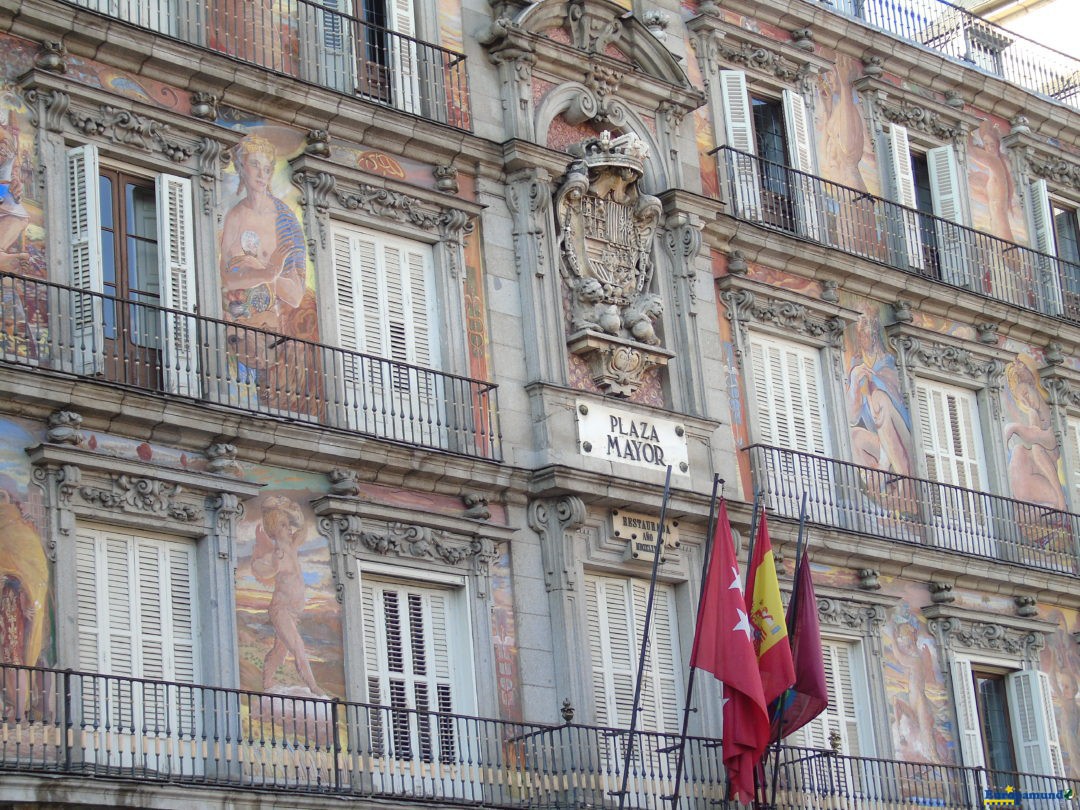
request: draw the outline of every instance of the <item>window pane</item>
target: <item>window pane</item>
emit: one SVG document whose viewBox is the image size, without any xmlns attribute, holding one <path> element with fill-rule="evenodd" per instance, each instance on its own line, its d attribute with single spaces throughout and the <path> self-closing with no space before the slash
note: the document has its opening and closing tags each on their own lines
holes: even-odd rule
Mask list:
<svg viewBox="0 0 1080 810">
<path fill-rule="evenodd" d="M 994 771 L 1005 772 L 1016 772 L 1016 762 L 1012 742 L 1004 676 L 986 674 L 975 672 L 974 676 L 983 742 L 987 767 Z"/>
<path fill-rule="evenodd" d="M 1053 206 L 1054 228 L 1056 240 L 1057 253 L 1060 258 L 1075 264 L 1080 264 L 1080 229 L 1078 223 L 1076 210 L 1056 205 Z"/>
</svg>

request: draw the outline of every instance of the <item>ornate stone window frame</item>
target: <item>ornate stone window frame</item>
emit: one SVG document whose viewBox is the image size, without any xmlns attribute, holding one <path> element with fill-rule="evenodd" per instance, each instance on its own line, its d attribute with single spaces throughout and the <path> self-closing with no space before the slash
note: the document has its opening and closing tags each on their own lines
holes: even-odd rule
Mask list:
<svg viewBox="0 0 1080 810">
<path fill-rule="evenodd" d="M 905 404 L 912 416 L 913 450 L 917 451 L 923 442 L 916 414 L 916 379 L 923 378 L 971 389 L 976 395 L 980 418 L 981 438 L 988 465 L 987 481 L 992 493 L 999 492 L 1005 480 L 1005 454 L 1000 426 L 1002 422 L 1001 396 L 1005 366 L 1016 358 L 1014 353 L 997 346 L 997 325 L 992 323 L 979 324 L 977 329 L 983 340 L 975 341 L 942 334 L 914 325 L 911 321 L 910 304 L 900 301 L 893 308 L 905 318 L 886 326 L 886 335 L 896 354 L 902 394 Z M 926 478 L 925 455 L 916 453 L 919 457 L 919 475 Z"/>
<path fill-rule="evenodd" d="M 466 335 L 464 241 L 473 231 L 483 206 L 441 192 L 424 189 L 337 164 L 325 158 L 304 153 L 291 162 L 292 182 L 299 189 L 310 255 L 322 276 L 319 281 L 323 289 L 333 283 L 332 222 L 351 224 L 433 245 L 436 289 L 433 298 L 438 302 L 440 323 L 449 335 Z M 444 341 L 443 371 L 468 376 L 469 370 L 466 341 Z M 319 303 L 320 323 L 331 323 L 337 316 L 329 296 L 321 296 Z"/>
<path fill-rule="evenodd" d="M 692 47 L 697 55 L 705 84 L 714 136 L 720 144 L 724 134 L 723 108 L 718 71 L 726 69 L 737 69 L 746 72 L 748 88 L 759 94 L 779 99 L 784 89 L 793 89 L 801 95 L 806 105 L 808 120 L 813 120 L 814 106 L 814 77 L 832 67 L 833 62 L 814 53 L 813 32 L 807 28 L 793 29 L 791 42 L 781 42 L 738 26 L 723 19 L 720 3 L 715 0 L 706 0 L 700 7 L 698 15 L 687 22 Z"/>
<path fill-rule="evenodd" d="M 824 298 L 835 292 L 833 286 L 826 286 L 821 298 L 816 299 L 801 293 L 773 286 L 739 275 L 730 274 L 720 278 L 717 283 L 721 303 L 731 324 L 736 360 L 743 375 L 747 375 L 750 337 L 753 332 L 771 335 L 816 349 L 820 352 L 824 394 L 829 412 L 825 420 L 830 436 L 835 437 L 834 451 L 839 455 L 847 450 L 842 440 L 847 432 L 840 423 L 845 373 L 842 348 L 844 330 L 858 319 L 859 313 Z"/>
<path fill-rule="evenodd" d="M 880 706 L 887 705 L 883 669 L 882 628 L 887 619 L 889 611 L 899 604 L 900 598 L 879 593 L 861 593 L 820 585 L 815 587 L 819 624 L 824 638 L 859 642 L 866 683 L 866 693 L 871 705 Z M 889 719 L 883 712 L 871 712 L 870 726 L 873 734 L 874 755 L 880 758 L 889 758 L 893 752 Z"/>
<path fill-rule="evenodd" d="M 360 579 L 364 570 L 414 582 L 461 583 L 466 592 L 472 645 L 476 659 L 475 674 L 479 715 L 496 716 L 497 710 L 491 617 L 491 565 L 500 557 L 500 546 L 509 542 L 516 529 L 487 522 L 482 512 L 473 518 L 410 510 L 362 499 L 355 474 L 347 470 L 334 470 L 330 475 L 330 493 L 312 501 L 320 533 L 328 539 L 331 570 L 342 611 L 347 699 L 366 700 L 366 683 Z"/>
<path fill-rule="evenodd" d="M 156 533 L 195 540 L 199 575 L 198 591 L 201 604 L 217 606 L 201 616 L 200 636 L 204 683 L 231 688 L 239 685 L 235 605 L 234 552 L 237 525 L 243 514 L 243 501 L 255 496 L 262 486 L 228 476 L 180 470 L 144 462 L 99 455 L 72 444 L 46 442 L 28 449 L 34 484 L 42 490 L 48 533 L 46 552 L 55 569 L 58 666 L 73 666 L 76 662 L 69 657 L 77 647 L 76 626 L 74 541 L 77 524 L 88 522 L 120 527 L 137 533 L 151 528 Z"/>
<path fill-rule="evenodd" d="M 1064 199 L 1073 206 L 1080 207 L 1080 159 L 1052 146 L 1032 131 L 1025 116 L 1013 118 L 1011 132 L 1002 139 L 1002 145 L 1008 150 L 1018 182 L 1018 193 L 1030 209 L 1027 190 L 1029 182 L 1040 179 L 1045 179 L 1052 195 Z"/>
<path fill-rule="evenodd" d="M 97 143 L 103 162 L 133 166 L 148 173 L 169 173 L 192 179 L 196 267 L 216 269 L 214 273 L 197 273 L 197 299 L 202 314 L 220 315 L 221 298 L 216 285 L 217 252 L 216 221 L 222 167 L 228 162 L 232 150 L 245 134 L 193 116 L 205 108 L 203 119 L 211 117 L 217 101 L 213 95 L 193 92 L 192 115 L 185 115 L 81 84 L 35 68 L 22 76 L 18 85 L 38 134 L 38 147 L 41 166 L 66 167 L 65 149 L 88 143 Z M 65 217 L 67 193 L 65 171 L 51 172 L 45 180 L 46 224 L 49 234 L 66 234 Z M 49 266 L 51 281 L 68 284 L 66 257 L 53 241 Z"/>
<path fill-rule="evenodd" d="M 975 610 L 948 604 L 931 604 L 920 609 L 927 620 L 929 629 L 939 645 L 943 670 L 947 675 L 951 663 L 959 657 L 990 663 L 997 663 L 1017 669 L 1039 668 L 1040 653 L 1045 645 L 1046 636 L 1057 629 L 1054 623 L 1035 619 Z"/>
<path fill-rule="evenodd" d="M 589 574 L 648 579 L 653 559 L 624 560 L 627 541 L 613 536 L 611 508 L 587 503 L 575 495 L 531 500 L 528 509 L 528 526 L 538 535 L 551 621 L 556 695 L 561 698 L 568 698 L 580 718 L 596 718 L 590 668 L 582 663 L 581 651 L 588 651 L 588 631 L 585 601 L 584 577 Z M 658 580 L 675 585 L 679 619 L 679 645 L 685 658 L 692 642 L 693 626 L 684 619 L 693 614 L 692 594 L 697 592 L 704 538 L 693 532 L 685 533 L 682 526 L 683 542 L 678 545 L 665 544 L 658 573 Z M 719 727 L 719 718 L 706 711 L 700 714 L 698 722 Z M 631 511 L 653 512 L 636 506 Z"/>
</svg>

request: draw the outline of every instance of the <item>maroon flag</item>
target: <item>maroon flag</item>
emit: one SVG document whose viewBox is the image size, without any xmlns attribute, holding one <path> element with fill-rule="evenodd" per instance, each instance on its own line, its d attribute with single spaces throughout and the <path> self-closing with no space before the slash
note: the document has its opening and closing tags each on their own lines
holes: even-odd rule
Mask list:
<svg viewBox="0 0 1080 810">
<path fill-rule="evenodd" d="M 724 686 L 722 752 L 730 787 L 736 798 L 748 803 L 754 799 L 754 771 L 769 741 L 769 721 L 752 638 L 753 634 L 740 581 L 731 530 L 725 504 L 721 501 L 713 543 L 713 549 L 703 588 L 690 664 L 713 674 Z"/>
<path fill-rule="evenodd" d="M 823 661 L 817 604 L 807 555 L 805 550 L 797 566 L 795 593 L 787 612 L 787 623 L 796 678 L 794 685 L 780 699 L 780 707 L 773 711 L 773 734 L 782 739 L 806 725 L 824 711 L 828 705 L 828 693 Z"/>
</svg>

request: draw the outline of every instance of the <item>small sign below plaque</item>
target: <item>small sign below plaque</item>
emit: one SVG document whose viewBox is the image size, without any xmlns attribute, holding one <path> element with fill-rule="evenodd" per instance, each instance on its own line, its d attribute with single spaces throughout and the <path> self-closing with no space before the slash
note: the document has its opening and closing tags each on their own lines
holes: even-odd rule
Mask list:
<svg viewBox="0 0 1080 810">
<path fill-rule="evenodd" d="M 623 556 L 624 560 L 639 560 L 649 562 L 654 558 L 659 527 L 659 517 L 621 510 L 612 510 L 612 533 L 615 538 L 627 541 L 627 547 Z M 665 550 L 679 548 L 680 544 L 678 529 L 678 521 L 670 520 L 665 524 L 663 541 Z M 665 552 L 661 551 L 661 560 L 665 560 Z"/>
</svg>

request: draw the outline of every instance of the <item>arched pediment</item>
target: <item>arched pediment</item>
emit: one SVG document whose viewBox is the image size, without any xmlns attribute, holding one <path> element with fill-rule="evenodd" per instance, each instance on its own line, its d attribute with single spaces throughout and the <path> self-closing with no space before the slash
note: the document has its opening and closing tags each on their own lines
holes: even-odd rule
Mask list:
<svg viewBox="0 0 1080 810">
<path fill-rule="evenodd" d="M 565 31 L 567 43 L 587 56 L 602 55 L 616 60 L 628 62 L 645 75 L 670 85 L 690 89 L 691 83 L 678 61 L 648 29 L 645 25 L 622 6 L 609 0 L 542 0 L 525 7 L 517 13 L 513 22 L 529 34 L 548 37 L 553 30 Z"/>
</svg>

